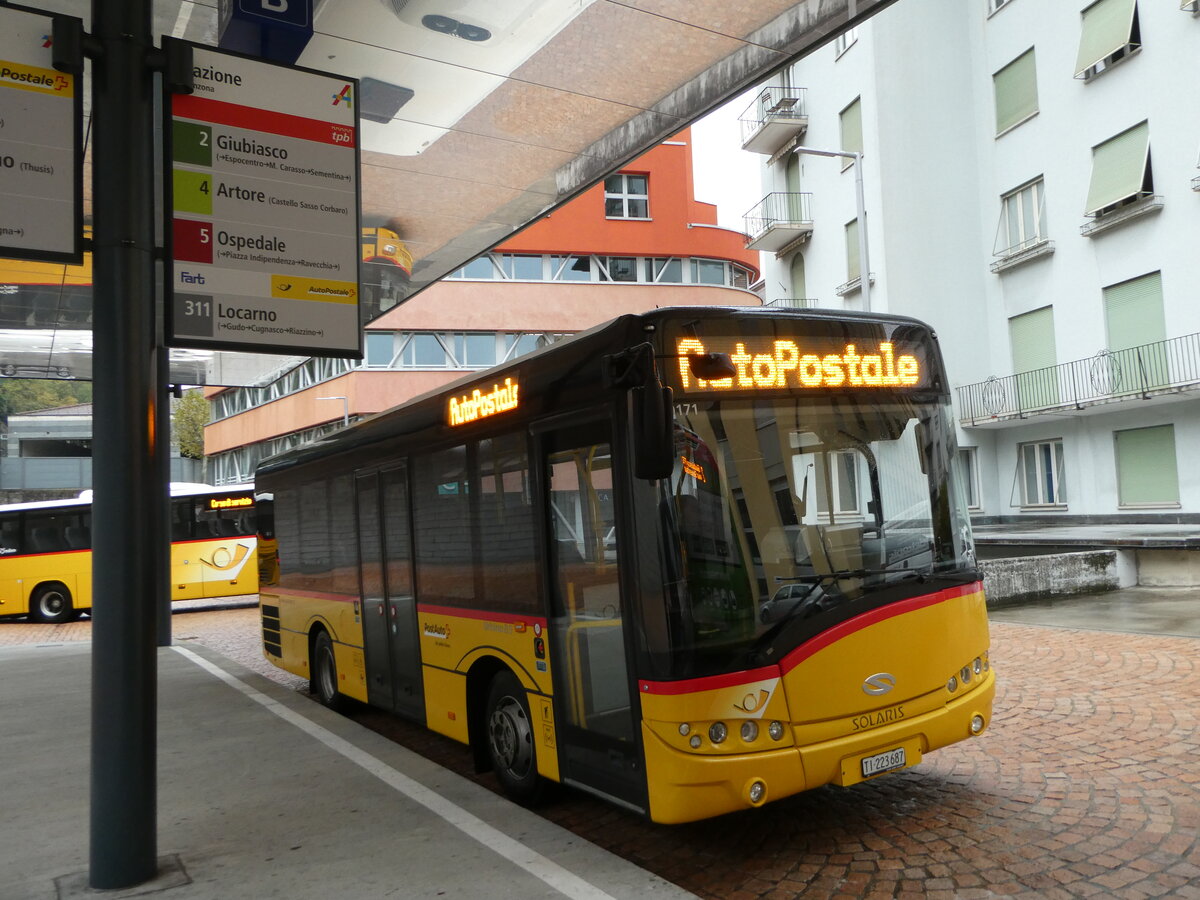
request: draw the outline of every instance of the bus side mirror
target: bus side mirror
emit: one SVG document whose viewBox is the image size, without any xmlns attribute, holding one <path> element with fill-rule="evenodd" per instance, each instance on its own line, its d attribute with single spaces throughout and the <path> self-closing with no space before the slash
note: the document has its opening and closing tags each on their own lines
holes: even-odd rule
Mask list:
<svg viewBox="0 0 1200 900">
<path fill-rule="evenodd" d="M 675 459 L 673 394 L 671 388 L 662 386 L 655 377 L 649 380 L 648 384 L 630 389 L 630 432 L 632 436 L 634 475 L 640 479 L 655 479 L 668 478 L 673 472 Z"/>
</svg>

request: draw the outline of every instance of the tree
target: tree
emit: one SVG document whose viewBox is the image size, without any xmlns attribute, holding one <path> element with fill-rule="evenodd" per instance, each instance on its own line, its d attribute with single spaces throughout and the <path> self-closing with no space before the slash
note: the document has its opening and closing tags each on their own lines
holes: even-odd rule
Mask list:
<svg viewBox="0 0 1200 900">
<path fill-rule="evenodd" d="M 196 459 L 204 459 L 204 427 L 210 420 L 210 407 L 201 390 L 192 390 L 186 392 L 175 406 L 174 413 L 175 437 L 181 456 Z"/>
<path fill-rule="evenodd" d="M 0 418 L 27 412 L 92 402 L 92 383 L 80 381 L 14 378 L 2 378 L 0 382 Z"/>
</svg>

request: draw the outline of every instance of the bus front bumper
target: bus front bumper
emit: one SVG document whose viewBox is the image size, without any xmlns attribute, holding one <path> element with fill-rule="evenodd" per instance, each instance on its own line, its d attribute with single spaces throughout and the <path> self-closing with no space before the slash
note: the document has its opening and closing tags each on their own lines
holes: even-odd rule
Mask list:
<svg viewBox="0 0 1200 900">
<path fill-rule="evenodd" d="M 918 764 L 925 753 L 985 732 L 990 723 L 995 687 L 994 673 L 977 688 L 935 710 L 904 721 L 802 747 L 791 746 L 754 753 L 724 755 L 682 752 L 669 746 L 643 722 L 650 819 L 663 824 L 678 824 L 754 807 L 827 784 L 850 785 Z M 865 775 L 863 760 L 877 760 L 882 769 Z M 971 721 L 980 716 L 984 727 L 973 733 Z"/>
</svg>

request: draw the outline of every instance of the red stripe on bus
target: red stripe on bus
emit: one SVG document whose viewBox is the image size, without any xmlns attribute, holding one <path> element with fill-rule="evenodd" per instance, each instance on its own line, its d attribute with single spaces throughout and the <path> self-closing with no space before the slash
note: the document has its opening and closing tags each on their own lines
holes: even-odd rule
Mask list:
<svg viewBox="0 0 1200 900">
<path fill-rule="evenodd" d="M 289 137 L 336 145 L 342 147 L 352 147 L 356 138 L 354 126 L 345 125 L 221 101 L 195 95 L 175 94 L 172 101 L 172 114 L 177 117 Z"/>
<path fill-rule="evenodd" d="M 976 582 L 971 584 L 949 588 L 935 593 L 902 601 L 872 610 L 843 622 L 820 634 L 791 652 L 781 660 L 780 667 L 785 674 L 826 647 L 854 633 L 894 617 L 939 604 L 948 600 L 982 591 L 982 582 Z"/>
<path fill-rule="evenodd" d="M 782 675 L 823 648 L 855 632 L 887 619 L 982 590 L 982 582 L 976 582 L 969 585 L 952 587 L 936 593 L 903 601 L 864 613 L 838 625 L 819 635 L 789 653 L 778 665 L 713 676 L 669 682 L 639 681 L 639 690 L 644 694 L 670 696 L 738 686 Z"/>
<path fill-rule="evenodd" d="M 639 690 L 644 694 L 672 696 L 736 686 L 766 679 L 779 677 L 781 673 L 778 664 L 756 669 L 679 681 L 665 682 L 639 681 Z"/>
<path fill-rule="evenodd" d="M 436 605 L 417 603 L 418 612 L 441 616 L 450 616 L 476 620 L 502 622 L 513 624 L 541 625 L 545 629 L 548 620 L 544 617 L 520 615 Z"/>
</svg>

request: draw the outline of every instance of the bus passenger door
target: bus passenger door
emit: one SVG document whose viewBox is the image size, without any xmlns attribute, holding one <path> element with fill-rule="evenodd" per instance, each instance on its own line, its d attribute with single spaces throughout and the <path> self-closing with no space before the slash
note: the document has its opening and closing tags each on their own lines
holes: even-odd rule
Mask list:
<svg viewBox="0 0 1200 900">
<path fill-rule="evenodd" d="M 368 702 L 372 705 L 391 710 L 393 706 L 393 694 L 390 671 L 387 617 L 384 594 L 378 477 L 377 473 L 361 474 L 356 477 L 356 489 L 363 633 Z"/>
<path fill-rule="evenodd" d="M 629 606 L 621 592 L 617 505 L 611 449 L 611 428 L 604 421 L 545 434 L 541 445 L 546 489 L 550 573 L 552 658 L 555 662 L 556 712 L 560 767 L 565 780 L 643 810 L 646 790 L 626 648 L 625 616 Z"/>
<path fill-rule="evenodd" d="M 421 719 L 424 710 L 420 660 L 418 653 L 416 608 L 412 587 L 411 555 L 406 468 L 402 466 L 381 472 L 358 475 L 356 482 L 363 617 L 364 652 L 370 704 Z"/>
<path fill-rule="evenodd" d="M 424 702 L 416 604 L 413 582 L 412 547 L 409 494 L 406 463 L 381 472 L 383 542 L 384 550 L 386 601 L 394 710 L 399 713 L 424 721 Z"/>
</svg>

